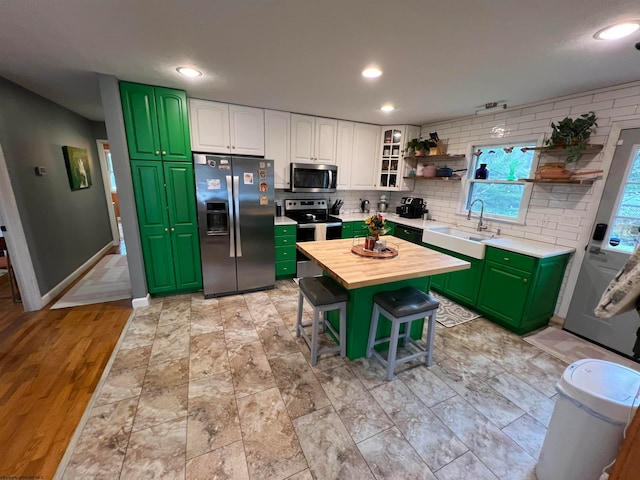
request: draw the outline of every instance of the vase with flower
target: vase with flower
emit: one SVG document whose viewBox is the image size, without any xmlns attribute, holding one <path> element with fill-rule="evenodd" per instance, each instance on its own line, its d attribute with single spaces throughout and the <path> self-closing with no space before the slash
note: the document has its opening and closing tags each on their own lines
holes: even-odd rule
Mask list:
<svg viewBox="0 0 640 480">
<path fill-rule="evenodd" d="M 386 225 L 386 221 L 381 214 L 377 214 L 365 219 L 365 223 L 374 242 L 378 240 L 380 235 L 386 234 L 390 230 Z"/>
</svg>

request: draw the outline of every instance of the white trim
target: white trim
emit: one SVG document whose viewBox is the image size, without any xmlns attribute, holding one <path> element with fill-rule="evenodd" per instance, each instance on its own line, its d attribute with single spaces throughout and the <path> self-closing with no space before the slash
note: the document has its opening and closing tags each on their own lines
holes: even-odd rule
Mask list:
<svg viewBox="0 0 640 480">
<path fill-rule="evenodd" d="M 132 299 L 132 306 L 134 309 L 147 306 L 150 305 L 150 295 L 147 293 L 148 294 L 144 297 L 136 298 Z"/>
<path fill-rule="evenodd" d="M 610 131 L 602 155 L 602 168 L 604 171 L 602 175 L 603 181 L 597 182 L 592 186 L 593 190 L 593 203 L 598 206 L 601 202 L 604 190 L 619 138 L 622 130 L 636 128 L 640 128 L 640 119 L 611 122 Z M 562 300 L 556 313 L 559 317 L 566 318 L 571 301 L 577 282 L 578 277 L 585 255 L 585 250 L 577 247 L 567 280 L 565 290 L 562 296 Z M 590 228 L 584 228 L 577 241 L 578 245 L 584 244 L 586 248 L 589 242 L 589 238 L 593 229 L 598 209 L 597 207 L 590 210 L 584 220 L 584 225 L 590 225 Z"/>
<path fill-rule="evenodd" d="M 119 352 L 122 344 L 134 317 L 135 312 L 132 312 L 126 323 L 116 344 L 87 405 L 61 460 L 52 480 L 61 480 L 82 433 L 92 413 L 92 411 L 109 374 L 115 359 Z"/>
<path fill-rule="evenodd" d="M 34 311 L 39 310 L 43 307 L 41 295 L 27 242 L 9 175 L 3 151 L 0 144 L 0 216 L 8 230 L 2 234 L 9 239 L 7 244 L 19 288 L 23 306 L 25 311 Z"/>
<path fill-rule="evenodd" d="M 112 244 L 107 244 L 83 264 L 48 292 L 41 297 L 42 304 L 46 305 L 54 299 L 66 288 L 96 263 L 101 257 L 105 255 L 108 250 L 112 248 Z"/>
<path fill-rule="evenodd" d="M 106 140 L 96 140 L 99 160 L 103 181 L 103 185 L 105 193 L 107 206 L 111 229 L 112 230 L 113 246 L 118 246 L 120 241 L 119 231 L 112 198 L 110 174 L 107 167 L 107 160 L 103 146 L 109 142 Z"/>
</svg>

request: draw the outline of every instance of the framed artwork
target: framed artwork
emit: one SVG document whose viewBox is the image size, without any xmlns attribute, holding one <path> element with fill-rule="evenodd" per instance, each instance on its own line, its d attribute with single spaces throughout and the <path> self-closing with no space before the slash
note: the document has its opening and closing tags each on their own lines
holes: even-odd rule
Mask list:
<svg viewBox="0 0 640 480">
<path fill-rule="evenodd" d="M 91 187 L 92 184 L 87 150 L 82 148 L 63 146 L 62 148 L 64 156 L 71 189 L 72 190 L 77 190 Z"/>
</svg>

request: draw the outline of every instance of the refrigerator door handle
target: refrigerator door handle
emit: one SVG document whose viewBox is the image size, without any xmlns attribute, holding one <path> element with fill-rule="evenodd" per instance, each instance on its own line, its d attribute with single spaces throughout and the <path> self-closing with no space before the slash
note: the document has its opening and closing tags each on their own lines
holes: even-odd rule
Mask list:
<svg viewBox="0 0 640 480">
<path fill-rule="evenodd" d="M 226 181 L 228 198 L 229 212 L 229 226 L 230 238 L 229 242 L 230 248 L 229 253 L 229 257 L 235 257 L 235 250 L 234 246 L 235 242 L 234 229 L 235 231 L 235 220 L 234 209 L 233 194 L 231 176 L 227 174 Z"/>
<path fill-rule="evenodd" d="M 240 229 L 240 220 L 239 197 L 239 176 L 234 176 L 234 198 L 235 206 L 234 204 L 235 216 L 234 224 L 235 228 L 235 235 L 237 239 L 236 257 L 242 257 L 242 245 Z"/>
</svg>

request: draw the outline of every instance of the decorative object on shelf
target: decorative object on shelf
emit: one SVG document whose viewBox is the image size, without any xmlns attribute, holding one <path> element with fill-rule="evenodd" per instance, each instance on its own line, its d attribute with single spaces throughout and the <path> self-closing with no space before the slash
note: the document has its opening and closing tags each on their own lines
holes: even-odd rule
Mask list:
<svg viewBox="0 0 640 480">
<path fill-rule="evenodd" d="M 574 119 L 566 117 L 557 124 L 551 122 L 552 132 L 551 137 L 544 143 L 552 147 L 565 148 L 567 152 L 566 163 L 570 163 L 577 162 L 581 158 L 588 146 L 588 141 L 594 128 L 598 126 L 596 122 L 597 118 L 594 112 L 590 111 Z"/>
<path fill-rule="evenodd" d="M 421 176 L 424 177 L 435 177 L 437 173 L 438 168 L 434 165 L 425 165 L 422 169 Z"/>
<path fill-rule="evenodd" d="M 365 219 L 365 223 L 368 227 L 371 236 L 377 240 L 380 235 L 383 235 L 389 231 L 388 227 L 386 225 L 386 221 L 381 214 L 377 214 Z"/>
<path fill-rule="evenodd" d="M 436 176 L 441 177 L 452 177 L 455 171 L 456 172 L 463 172 L 467 170 L 466 168 L 464 169 L 458 169 L 454 170 L 446 166 L 444 167 L 438 168 L 436 172 Z"/>
<path fill-rule="evenodd" d="M 482 163 L 484 164 L 480 164 L 480 168 L 476 169 L 474 178 L 476 179 L 480 179 L 484 180 L 489 178 L 489 171 L 487 168 L 487 164 Z"/>
<path fill-rule="evenodd" d="M 482 153 L 483 153 L 482 150 L 478 149 L 477 151 L 473 153 L 473 155 L 479 158 Z"/>
<path fill-rule="evenodd" d="M 76 190 L 88 188 L 92 185 L 90 169 L 87 150 L 82 148 L 66 146 L 63 146 L 62 148 L 70 184 L 71 190 Z"/>
<path fill-rule="evenodd" d="M 512 152 L 514 148 L 513 146 L 509 147 L 503 147 L 504 152 L 508 154 L 512 153 Z"/>
<path fill-rule="evenodd" d="M 564 180 L 568 180 L 572 177 L 572 172 L 566 169 L 566 164 L 563 162 L 557 162 L 553 163 L 549 163 L 539 166 L 535 173 L 535 179 L 549 179 Z"/>
<path fill-rule="evenodd" d="M 437 147 L 437 143 L 435 141 L 428 139 L 423 139 L 420 135 L 420 137 L 409 140 L 406 144 L 406 152 L 411 155 L 418 157 L 429 155 L 431 147 Z"/>
</svg>

